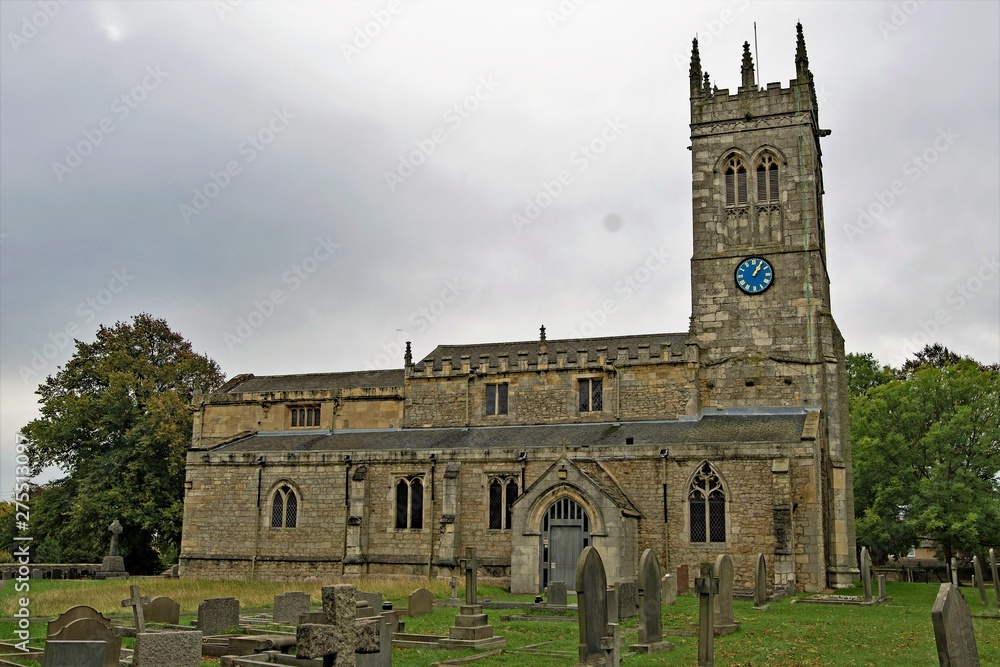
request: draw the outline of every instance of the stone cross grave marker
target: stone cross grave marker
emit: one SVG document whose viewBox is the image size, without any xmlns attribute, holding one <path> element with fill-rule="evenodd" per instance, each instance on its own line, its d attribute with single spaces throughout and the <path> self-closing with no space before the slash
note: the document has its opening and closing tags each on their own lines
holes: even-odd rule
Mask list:
<svg viewBox="0 0 1000 667">
<path fill-rule="evenodd" d="M 109 526 L 109 530 L 112 534 L 108 556 L 119 556 L 119 536 L 124 531 L 118 519 L 115 519 Z"/>
<path fill-rule="evenodd" d="M 650 549 L 646 549 L 641 556 L 639 562 L 638 596 L 639 600 L 638 645 L 632 646 L 632 650 L 644 653 L 657 653 L 670 650 L 674 647 L 671 643 L 663 641 L 661 595 L 661 580 L 659 564 L 654 552 Z"/>
<path fill-rule="evenodd" d="M 995 600 L 1000 610 L 1000 578 L 998 578 L 998 570 L 996 554 L 994 547 L 989 550 L 990 565 L 995 594 Z"/>
<path fill-rule="evenodd" d="M 473 547 L 467 547 L 466 552 L 466 558 L 460 560 L 460 566 L 465 573 L 465 582 L 466 586 L 465 603 L 468 606 L 472 606 L 477 605 L 477 576 L 478 562 L 476 558 L 476 549 Z"/>
<path fill-rule="evenodd" d="M 701 576 L 695 579 L 695 590 L 699 596 L 698 654 L 698 667 L 714 667 L 714 599 L 719 589 L 719 581 L 714 575 L 713 565 L 709 563 L 702 563 L 700 570 Z"/>
<path fill-rule="evenodd" d="M 95 574 L 95 578 L 102 579 L 123 577 L 127 576 L 124 566 L 124 559 L 119 553 L 119 536 L 124 531 L 119 521 L 116 518 L 109 526 L 108 530 L 112 533 L 108 554 L 103 560 L 100 570 Z"/>
<path fill-rule="evenodd" d="M 860 567 L 863 591 L 863 598 L 864 602 L 869 603 L 873 601 L 872 591 L 871 568 L 869 553 L 867 547 L 862 547 L 860 558 Z"/>
<path fill-rule="evenodd" d="M 754 609 L 763 610 L 767 609 L 767 574 L 765 557 L 763 553 L 759 553 L 756 560 L 754 583 Z"/>
<path fill-rule="evenodd" d="M 981 601 L 982 606 L 988 606 L 988 601 L 986 591 L 982 565 L 977 555 L 973 555 L 973 562 L 974 574 Z"/>
<path fill-rule="evenodd" d="M 132 607 L 135 624 L 137 633 L 145 632 L 145 625 L 143 605 L 150 603 L 150 597 L 141 597 L 138 585 L 130 585 L 130 598 L 120 602 L 123 608 L 128 607 Z"/>
<path fill-rule="evenodd" d="M 968 605 L 958 588 L 951 584 L 942 584 L 940 588 L 931 613 L 940 667 L 979 667 L 980 663 L 970 611 Z"/>
<path fill-rule="evenodd" d="M 734 620 L 733 596 L 734 570 L 731 557 L 727 554 L 719 555 L 714 564 L 713 576 L 718 580 L 718 589 L 715 596 L 715 632 L 721 636 L 737 631 L 741 625 Z"/>
<path fill-rule="evenodd" d="M 326 624 L 299 624 L 296 634 L 296 656 L 304 659 L 323 658 L 323 664 L 333 667 L 354 667 L 356 663 L 356 653 L 378 653 L 381 648 L 381 628 L 385 621 L 381 616 L 356 620 L 357 608 L 356 588 L 348 583 L 322 587 L 323 613 Z"/>
<path fill-rule="evenodd" d="M 579 663 L 584 664 L 598 660 L 604 660 L 606 655 L 601 645 L 601 640 L 606 633 L 608 622 L 608 611 L 606 598 L 607 582 L 605 569 L 599 553 L 594 547 L 588 546 L 582 551 L 577 564 L 575 582 L 578 604 L 579 640 Z"/>
</svg>

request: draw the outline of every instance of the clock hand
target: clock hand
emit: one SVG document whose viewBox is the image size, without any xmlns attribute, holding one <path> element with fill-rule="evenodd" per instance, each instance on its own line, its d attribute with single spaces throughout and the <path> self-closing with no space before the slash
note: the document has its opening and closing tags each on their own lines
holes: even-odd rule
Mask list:
<svg viewBox="0 0 1000 667">
<path fill-rule="evenodd" d="M 758 264 L 756 268 L 753 272 L 751 276 L 752 277 L 756 277 L 756 276 L 763 266 L 763 262 L 762 262 Z"/>
</svg>

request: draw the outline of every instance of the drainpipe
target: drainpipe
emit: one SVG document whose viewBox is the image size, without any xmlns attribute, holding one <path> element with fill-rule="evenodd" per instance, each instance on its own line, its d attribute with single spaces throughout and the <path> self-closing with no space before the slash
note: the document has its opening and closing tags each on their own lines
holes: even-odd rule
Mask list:
<svg viewBox="0 0 1000 667">
<path fill-rule="evenodd" d="M 430 499 L 431 519 L 429 523 L 429 551 L 427 569 L 427 577 L 429 581 L 432 577 L 434 549 L 434 535 L 436 531 L 435 506 L 435 474 L 437 453 L 430 453 Z"/>
<path fill-rule="evenodd" d="M 663 496 L 664 551 L 664 560 L 665 568 L 669 563 L 669 525 L 668 518 L 669 500 L 667 486 L 667 463 L 669 453 L 667 449 L 660 449 L 661 465 L 661 485 Z"/>
<path fill-rule="evenodd" d="M 467 380 L 465 396 L 466 410 L 465 426 L 467 427 L 471 425 L 470 408 L 470 390 L 472 382 L 474 382 L 476 376 L 474 372 L 470 370 Z"/>
<path fill-rule="evenodd" d="M 342 577 L 346 570 L 346 562 L 347 534 L 349 529 L 350 511 L 350 490 L 351 476 L 352 456 L 349 454 L 344 455 L 345 471 L 345 515 L 342 546 L 341 573 Z"/>
<path fill-rule="evenodd" d="M 254 582 L 255 578 L 256 563 L 258 558 L 261 517 L 262 473 L 265 463 L 265 458 L 262 456 L 257 459 L 258 470 L 257 491 L 257 508 L 255 526 L 254 548 L 251 563 L 250 580 Z"/>
</svg>

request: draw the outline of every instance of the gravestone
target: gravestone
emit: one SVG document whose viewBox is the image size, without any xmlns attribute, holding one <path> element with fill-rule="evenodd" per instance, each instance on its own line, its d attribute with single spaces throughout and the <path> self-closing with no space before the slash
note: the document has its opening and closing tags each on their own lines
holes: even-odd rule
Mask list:
<svg viewBox="0 0 1000 667">
<path fill-rule="evenodd" d="M 979 667 L 980 663 L 970 611 L 968 605 L 958 588 L 952 584 L 941 584 L 931 613 L 940 667 Z"/>
<path fill-rule="evenodd" d="M 277 623 L 297 624 L 300 617 L 304 614 L 308 614 L 311 601 L 310 595 L 305 592 L 286 592 L 275 596 L 273 606 L 272 618 Z"/>
<path fill-rule="evenodd" d="M 424 588 L 418 588 L 409 595 L 408 602 L 408 606 L 407 615 L 413 617 L 431 614 L 433 610 L 433 596 L 431 592 Z"/>
<path fill-rule="evenodd" d="M 157 596 L 152 598 L 149 602 L 143 605 L 143 612 L 146 623 L 158 623 L 175 625 L 179 623 L 180 606 L 179 603 L 168 597 L 162 596 Z"/>
<path fill-rule="evenodd" d="M 660 568 L 655 555 L 651 549 L 646 549 L 641 556 L 639 562 L 638 596 L 639 600 L 638 644 L 631 646 L 632 650 L 641 653 L 658 653 L 671 650 L 674 645 L 663 641 Z"/>
<path fill-rule="evenodd" d="M 458 600 L 458 581 L 456 577 L 452 577 L 449 582 L 450 586 L 451 593 L 450 600 Z"/>
<path fill-rule="evenodd" d="M 617 592 L 618 612 L 618 620 L 622 620 L 635 617 L 638 611 L 637 592 L 636 582 L 632 581 L 627 581 L 623 582 L 618 582 L 615 586 Z"/>
<path fill-rule="evenodd" d="M 201 631 L 170 631 L 172 632 L 152 633 L 143 632 L 137 633 L 132 663 L 133 667 L 200 667 L 202 663 L 202 641 L 203 635 Z"/>
<path fill-rule="evenodd" d="M 121 601 L 122 608 L 131 607 L 133 611 L 133 616 L 137 633 L 145 632 L 144 605 L 150 602 L 149 597 L 141 597 L 138 584 L 130 586 L 130 598 Z"/>
<path fill-rule="evenodd" d="M 716 634 L 720 636 L 736 632 L 741 625 L 734 620 L 733 597 L 734 571 L 731 557 L 727 554 L 719 555 L 714 564 L 713 576 L 718 580 L 718 589 L 714 598 L 715 608 L 714 630 Z"/>
<path fill-rule="evenodd" d="M 676 567 L 677 585 L 677 593 L 679 596 L 686 595 L 689 591 L 690 587 L 689 582 L 689 568 L 687 564 L 683 564 Z"/>
<path fill-rule="evenodd" d="M 494 629 L 488 622 L 488 617 L 477 600 L 477 580 L 478 562 L 475 548 L 469 546 L 466 550 L 466 558 L 460 560 L 460 564 L 465 574 L 466 595 L 465 604 L 460 606 L 460 613 L 456 616 L 454 625 L 449 628 L 449 638 L 438 641 L 442 646 L 476 648 L 505 646 L 506 640 L 502 637 L 494 636 Z"/>
<path fill-rule="evenodd" d="M 878 574 L 878 601 L 884 601 L 889 599 L 887 595 L 886 588 L 886 574 Z"/>
<path fill-rule="evenodd" d="M 719 580 L 715 577 L 713 565 L 709 563 L 702 563 L 700 570 L 701 576 L 695 579 L 695 590 L 699 596 L 698 651 L 698 667 L 714 667 L 714 637 L 715 633 L 714 622 L 714 599 L 719 589 Z"/>
<path fill-rule="evenodd" d="M 73 641 L 47 640 L 44 651 L 43 667 L 102 667 L 104 658 L 105 648 L 104 642 L 92 641 Z"/>
<path fill-rule="evenodd" d="M 754 603 L 753 608 L 759 610 L 764 610 L 768 609 L 767 600 L 767 574 L 765 558 L 763 553 L 759 553 L 756 560 L 754 582 Z"/>
<path fill-rule="evenodd" d="M 60 630 L 74 621 L 85 618 L 96 620 L 103 624 L 106 628 L 112 628 L 112 622 L 95 609 L 85 605 L 78 605 L 71 608 L 48 623 L 47 628 L 46 636 L 51 637 Z"/>
<path fill-rule="evenodd" d="M 377 617 L 379 640 L 379 652 L 367 653 L 355 653 L 356 667 L 391 667 L 392 636 L 396 622 L 394 611 L 387 614 L 382 614 Z"/>
<path fill-rule="evenodd" d="M 381 630 L 385 620 L 381 617 L 356 619 L 357 607 L 356 588 L 351 585 L 344 584 L 322 587 L 323 612 L 326 624 L 299 624 L 296 634 L 296 657 L 305 659 L 322 658 L 323 664 L 332 667 L 354 667 L 356 663 L 355 653 L 378 653 L 381 648 Z"/>
<path fill-rule="evenodd" d="M 950 562 L 951 574 L 951 579 L 952 583 L 955 587 L 959 587 L 958 562 L 956 557 L 952 557 Z"/>
<path fill-rule="evenodd" d="M 677 576 L 669 573 L 663 576 L 661 582 L 661 588 L 662 602 L 664 605 L 675 606 L 677 597 Z"/>
<path fill-rule="evenodd" d="M 546 589 L 547 600 L 548 604 L 552 605 L 567 606 L 567 588 L 565 582 L 558 581 L 556 582 L 550 582 Z"/>
<path fill-rule="evenodd" d="M 101 662 L 97 663 L 105 667 L 118 667 L 122 640 L 110 625 L 106 625 L 100 620 L 92 618 L 79 618 L 58 629 L 47 641 L 64 642 L 100 642 L 103 647 Z"/>
<path fill-rule="evenodd" d="M 872 582 L 871 577 L 872 573 L 869 553 L 867 547 L 862 547 L 860 558 L 860 569 L 862 581 L 863 595 L 863 599 L 865 603 L 869 603 L 873 602 L 872 589 Z"/>
<path fill-rule="evenodd" d="M 239 614 L 240 604 L 236 598 L 229 597 L 227 598 L 213 598 L 204 600 L 199 604 L 197 626 L 204 636 L 209 636 L 221 634 L 228 632 L 239 626 Z"/>
<path fill-rule="evenodd" d="M 117 518 L 109 526 L 108 530 L 112 533 L 108 554 L 103 560 L 100 570 L 94 574 L 96 579 L 119 578 L 130 576 L 125 570 L 124 560 L 119 553 L 119 536 L 124 531 Z"/>
<path fill-rule="evenodd" d="M 610 585 L 606 590 L 605 595 L 606 602 L 608 623 L 618 623 L 619 619 L 618 618 L 619 607 L 618 602 L 618 590 Z"/>
<path fill-rule="evenodd" d="M 607 585 L 605 569 L 600 555 L 593 546 L 584 547 L 578 560 L 575 579 L 575 586 L 578 602 L 579 642 L 579 663 L 586 664 L 605 660 L 605 652 L 601 645 L 601 640 L 606 634 L 608 622 Z"/>
<path fill-rule="evenodd" d="M 384 594 L 380 593 L 357 591 L 357 600 L 368 602 L 369 606 L 376 611 L 376 613 L 382 609 L 383 595 Z"/>
<path fill-rule="evenodd" d="M 982 606 L 988 606 L 988 602 L 983 574 L 983 570 L 979 559 L 977 555 L 973 555 L 973 562 L 974 574 L 981 601 Z"/>
<path fill-rule="evenodd" d="M 994 547 L 989 550 L 990 565 L 995 594 L 995 601 L 998 606 L 998 610 L 1000 610 L 1000 578 L 998 578 L 998 570 L 996 554 Z"/>
</svg>

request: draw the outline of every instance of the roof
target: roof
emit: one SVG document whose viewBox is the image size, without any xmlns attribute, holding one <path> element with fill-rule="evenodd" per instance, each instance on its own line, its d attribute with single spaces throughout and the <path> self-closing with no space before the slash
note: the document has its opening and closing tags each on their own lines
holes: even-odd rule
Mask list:
<svg viewBox="0 0 1000 667">
<path fill-rule="evenodd" d="M 588 360 L 597 360 L 599 350 L 607 356 L 615 357 L 619 348 L 628 348 L 630 358 L 637 359 L 639 346 L 648 345 L 651 358 L 661 357 L 663 346 L 672 348 L 674 354 L 681 355 L 688 337 L 687 333 L 659 333 L 627 336 L 549 340 L 545 342 L 546 350 L 550 355 L 560 352 L 565 352 L 574 359 L 580 350 L 587 350 Z M 425 357 L 421 363 L 432 364 L 435 370 L 440 370 L 443 357 L 451 357 L 453 366 L 458 366 L 463 356 L 468 355 L 471 365 L 475 366 L 481 364 L 484 357 L 488 357 L 490 366 L 498 366 L 498 357 L 506 355 L 509 364 L 516 362 L 520 353 L 525 353 L 532 362 L 536 361 L 542 345 L 540 340 L 499 343 L 486 343 L 462 345 L 440 345 Z"/>
<path fill-rule="evenodd" d="M 717 443 L 746 444 L 800 441 L 807 413 L 804 409 L 773 414 L 729 414 L 704 416 L 700 419 L 670 421 L 524 426 L 434 428 L 293 432 L 288 431 L 256 433 L 221 444 L 211 450 L 215 452 L 266 452 L 434 450 L 481 449 L 493 448 L 526 450 L 564 445 L 570 447 L 626 446 L 626 438 L 631 437 L 634 445 L 706 444 Z"/>
<path fill-rule="evenodd" d="M 401 368 L 389 370 L 379 370 L 291 375 L 255 376 L 251 374 L 238 376 L 221 388 L 220 392 L 229 393 L 326 390 L 338 390 L 360 388 L 399 387 L 403 386 L 404 372 Z"/>
</svg>

